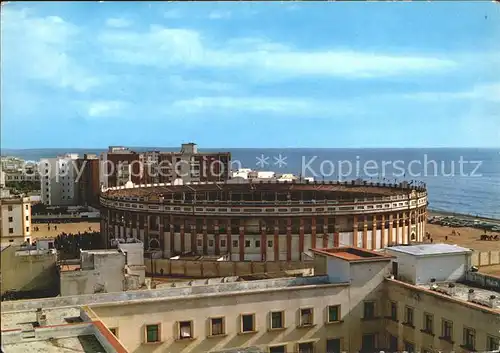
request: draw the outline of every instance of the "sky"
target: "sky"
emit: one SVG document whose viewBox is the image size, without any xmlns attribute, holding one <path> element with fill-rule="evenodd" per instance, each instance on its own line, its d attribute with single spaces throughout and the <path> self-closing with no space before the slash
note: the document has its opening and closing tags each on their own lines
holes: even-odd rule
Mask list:
<svg viewBox="0 0 500 353">
<path fill-rule="evenodd" d="M 500 147 L 500 4 L 489 2 L 331 2 L 226 2 L 150 3 L 144 2 L 14 2 L 1 6 L 1 144 L 2 148 L 47 148 L 52 147 L 99 148 L 111 145 L 144 146 L 177 146 L 185 142 L 196 142 L 201 148 L 296 147 L 330 148 L 381 147 Z"/>
</svg>

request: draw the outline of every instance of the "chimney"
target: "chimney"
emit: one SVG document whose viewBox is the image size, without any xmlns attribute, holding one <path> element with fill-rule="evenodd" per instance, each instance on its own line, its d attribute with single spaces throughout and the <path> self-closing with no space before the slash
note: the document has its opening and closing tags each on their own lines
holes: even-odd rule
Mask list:
<svg viewBox="0 0 500 353">
<path fill-rule="evenodd" d="M 48 325 L 47 324 L 47 322 L 46 315 L 43 313 L 42 308 L 38 308 L 36 311 L 36 320 L 38 324 L 40 327 Z"/>
<path fill-rule="evenodd" d="M 493 308 L 495 307 L 496 300 L 496 296 L 495 295 L 491 295 L 489 298 L 489 306 Z"/>
<path fill-rule="evenodd" d="M 468 296 L 468 301 L 470 301 L 474 300 L 474 289 L 470 288 L 472 289 L 469 289 Z"/>
<path fill-rule="evenodd" d="M 455 293 L 455 284 L 453 283 L 449 283 L 448 286 L 449 293 L 452 297 Z"/>
</svg>

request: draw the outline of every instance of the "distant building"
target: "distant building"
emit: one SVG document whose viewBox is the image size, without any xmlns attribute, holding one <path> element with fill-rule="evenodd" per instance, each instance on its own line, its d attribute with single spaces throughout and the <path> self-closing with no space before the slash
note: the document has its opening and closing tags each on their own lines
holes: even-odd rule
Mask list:
<svg viewBox="0 0 500 353">
<path fill-rule="evenodd" d="M 58 337 L 68 329 L 63 325 L 70 320 L 100 323 L 115 335 L 126 351 L 137 353 L 149 352 L 232 353 L 270 353 L 405 352 L 485 352 L 499 351 L 500 305 L 498 298 L 498 281 L 485 275 L 467 272 L 457 281 L 443 282 L 435 281 L 424 284 L 403 281 L 393 274 L 395 260 L 401 269 L 411 260 L 397 252 L 396 257 L 373 251 L 352 247 L 314 248 L 314 276 L 276 278 L 261 280 L 247 280 L 241 277 L 216 278 L 173 283 L 160 289 L 52 298 L 38 300 L 5 302 L 1 303 L 2 343 L 23 344 L 24 351 L 37 346 L 21 339 L 22 331 L 27 329 L 41 307 L 48 321 L 31 329 L 39 342 L 48 337 Z M 420 270 L 427 274 L 435 268 L 435 264 L 423 260 Z M 467 266 L 467 257 L 464 253 L 463 263 L 454 263 L 457 269 Z M 434 255 L 444 260 L 452 254 Z"/>
<path fill-rule="evenodd" d="M 124 147 L 109 147 L 109 150 L 100 156 L 100 183 L 102 187 L 124 186 L 129 180 L 134 184 L 148 184 L 173 182 L 178 179 L 184 182 L 209 181 L 223 181 L 229 179 L 230 171 L 231 156 L 229 152 L 199 152 L 196 144 L 192 143 L 182 144 L 180 152 L 162 152 L 158 151 L 136 152 Z"/>
<path fill-rule="evenodd" d="M 144 250 L 142 242 L 138 241 L 127 243 L 117 243 L 117 249 L 99 250 L 82 250 L 80 260 L 76 262 L 70 261 L 64 261 L 59 265 L 60 281 L 60 292 L 61 296 L 67 296 L 100 293 L 115 292 L 138 289 L 144 285 L 145 281 Z"/>
<path fill-rule="evenodd" d="M 91 206 L 98 206 L 99 204 L 100 181 L 99 170 L 99 157 L 94 154 L 84 154 L 83 158 L 76 159 L 77 168 L 80 174 L 77 177 L 76 184 L 78 195 L 78 200 L 80 205 Z"/>
<path fill-rule="evenodd" d="M 56 157 L 57 158 L 42 159 L 39 165 L 41 194 L 41 200 L 45 205 L 56 206 L 70 206 L 79 204 L 78 195 L 78 189 L 76 182 L 78 175 L 77 162 L 78 154 L 68 154 Z"/>
<path fill-rule="evenodd" d="M 29 197 L 19 197 L 11 196 L 7 194 L 0 199 L 1 207 L 1 216 L 0 239 L 2 243 L 22 243 L 26 241 L 29 242 L 31 235 L 31 203 Z"/>
</svg>

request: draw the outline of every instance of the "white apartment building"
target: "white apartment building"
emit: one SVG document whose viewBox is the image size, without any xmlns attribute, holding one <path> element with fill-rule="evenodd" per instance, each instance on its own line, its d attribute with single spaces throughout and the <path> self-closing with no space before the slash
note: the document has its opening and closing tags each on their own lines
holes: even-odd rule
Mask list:
<svg viewBox="0 0 500 353">
<path fill-rule="evenodd" d="M 78 205 L 78 187 L 74 184 L 78 182 L 78 170 L 76 162 L 78 158 L 78 154 L 67 154 L 55 158 L 43 159 L 40 161 L 39 168 L 41 188 L 41 200 L 45 205 L 60 206 Z"/>
<path fill-rule="evenodd" d="M 31 227 L 31 207 L 30 198 L 26 197 L 4 197 L 0 199 L 1 207 L 1 212 L 0 221 L 1 225 L 0 230 L 0 239 L 2 243 L 21 243 L 25 241 L 30 241 Z"/>
</svg>

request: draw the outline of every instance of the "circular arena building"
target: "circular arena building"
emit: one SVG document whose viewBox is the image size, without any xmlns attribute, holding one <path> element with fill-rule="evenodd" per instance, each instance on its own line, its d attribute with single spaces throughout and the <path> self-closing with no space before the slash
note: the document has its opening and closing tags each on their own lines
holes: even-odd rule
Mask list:
<svg viewBox="0 0 500 353">
<path fill-rule="evenodd" d="M 104 189 L 100 195 L 101 213 L 101 231 L 107 243 L 117 239 L 138 238 L 144 242 L 146 247 L 162 250 L 164 258 L 187 254 L 222 256 L 234 261 L 302 261 L 310 259 L 309 249 L 343 246 L 354 246 L 369 249 L 377 249 L 396 244 L 406 244 L 423 241 L 427 214 L 427 188 L 411 186 L 407 183 L 397 184 L 368 183 L 363 181 L 341 182 L 287 182 L 265 181 L 234 183 L 229 181 L 210 183 L 132 185 Z"/>
</svg>

